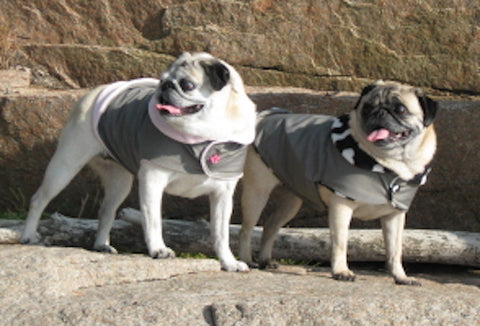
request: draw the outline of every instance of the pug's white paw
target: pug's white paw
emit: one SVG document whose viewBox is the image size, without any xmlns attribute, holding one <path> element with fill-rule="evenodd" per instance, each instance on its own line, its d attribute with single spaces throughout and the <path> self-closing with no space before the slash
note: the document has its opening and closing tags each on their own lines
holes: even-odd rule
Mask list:
<svg viewBox="0 0 480 326">
<path fill-rule="evenodd" d="M 163 248 L 156 249 L 151 251 L 150 254 L 151 257 L 155 259 L 162 259 L 171 258 L 175 258 L 175 252 L 171 249 L 167 247 L 163 247 Z"/>
<path fill-rule="evenodd" d="M 235 261 L 227 263 L 222 263 L 222 270 L 229 272 L 246 272 L 250 271 L 250 270 L 247 264 L 241 261 L 239 261 L 235 260 Z"/>
</svg>

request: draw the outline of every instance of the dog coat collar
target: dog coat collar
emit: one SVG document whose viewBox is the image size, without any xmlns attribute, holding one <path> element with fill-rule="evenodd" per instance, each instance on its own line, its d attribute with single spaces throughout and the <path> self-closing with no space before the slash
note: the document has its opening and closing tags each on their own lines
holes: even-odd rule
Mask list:
<svg viewBox="0 0 480 326">
<path fill-rule="evenodd" d="M 95 104 L 92 122 L 94 133 L 100 141 L 96 127 L 102 114 L 103 114 L 113 100 L 121 94 L 129 89 L 137 87 L 145 87 L 154 88 L 158 87 L 159 80 L 154 78 L 140 78 L 131 80 L 115 82 L 106 86 L 97 97 Z M 187 144 L 196 144 L 208 141 L 236 142 L 247 146 L 251 141 L 246 141 L 245 134 L 236 134 L 227 139 L 208 139 L 204 137 L 193 135 L 179 131 L 170 125 L 158 112 L 156 107 L 157 101 L 156 96 L 152 96 L 148 105 L 148 114 L 154 126 L 165 135 L 179 142 Z"/>
<path fill-rule="evenodd" d="M 336 139 L 338 143 L 343 141 L 348 142 L 349 129 L 345 119 L 341 126 L 332 116 L 307 114 L 293 114 L 287 110 L 276 109 L 261 112 L 257 126 L 257 135 L 254 143 L 254 147 L 265 163 L 282 182 L 300 197 L 316 205 L 321 205 L 322 201 L 319 195 L 318 186 L 320 184 L 330 189 L 340 196 L 353 200 L 373 205 L 389 204 L 401 210 L 408 210 L 418 188 L 424 180 L 429 168 L 421 175 L 409 181 L 402 180 L 394 173 L 386 169 L 381 170 L 373 159 L 359 152 L 351 154 L 351 146 L 341 146 L 341 151 L 332 139 Z M 334 129 L 337 135 L 331 136 Z M 363 155 L 367 157 L 361 159 Z"/>
<path fill-rule="evenodd" d="M 98 139 L 98 132 L 96 127 L 102 114 L 103 114 L 113 100 L 123 92 L 127 91 L 129 88 L 138 87 L 158 87 L 159 81 L 158 79 L 150 78 L 140 78 L 127 81 L 120 81 L 107 85 L 98 96 L 95 104 L 93 120 L 94 131 Z M 148 112 L 153 124 L 163 133 L 171 138 L 183 143 L 190 144 L 200 143 L 210 140 L 205 138 L 187 134 L 188 133 L 181 133 L 171 126 L 157 111 L 155 107 L 156 101 L 153 95 L 149 103 Z"/>
<path fill-rule="evenodd" d="M 188 144 L 177 140 L 161 131 L 153 122 L 150 116 L 149 107 L 156 90 L 157 83 L 141 83 L 137 82 L 127 84 L 120 82 L 122 92 L 118 92 L 107 101 L 103 100 L 97 106 L 93 117 L 95 131 L 108 154 L 135 175 L 138 171 L 142 160 L 146 160 L 161 167 L 174 171 L 192 174 L 203 174 L 219 180 L 235 180 L 243 176 L 243 168 L 246 156 L 246 146 L 233 141 L 206 141 L 192 144 Z M 100 97 L 97 102 L 104 98 Z"/>
<path fill-rule="evenodd" d="M 153 95 L 149 102 L 148 107 L 148 113 L 151 120 L 155 127 L 163 133 L 169 137 L 179 142 L 187 144 L 196 144 L 204 142 L 209 140 L 209 139 L 180 132 L 171 126 L 158 112 L 156 107 L 157 101 Z"/>
</svg>

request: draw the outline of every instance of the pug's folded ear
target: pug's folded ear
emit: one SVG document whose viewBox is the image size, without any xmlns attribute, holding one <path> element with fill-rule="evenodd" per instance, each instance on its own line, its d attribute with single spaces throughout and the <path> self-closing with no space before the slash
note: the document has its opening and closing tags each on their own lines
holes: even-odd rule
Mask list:
<svg viewBox="0 0 480 326">
<path fill-rule="evenodd" d="M 421 107 L 424 113 L 424 120 L 423 122 L 425 127 L 429 126 L 434 120 L 437 114 L 438 110 L 438 103 L 430 98 L 431 97 L 426 96 L 422 90 L 416 92 L 417 97 Z"/>
<path fill-rule="evenodd" d="M 202 62 L 201 65 L 205 71 L 205 72 L 209 79 L 212 87 L 215 91 L 218 91 L 224 87 L 228 82 L 230 78 L 230 74 L 229 70 L 225 65 L 218 61 L 212 62 Z"/>
<path fill-rule="evenodd" d="M 377 85 L 375 82 L 374 84 L 366 85 L 368 86 L 364 87 L 358 100 L 354 107 L 354 109 L 355 111 L 358 107 L 363 96 L 365 95 L 374 89 Z"/>
</svg>

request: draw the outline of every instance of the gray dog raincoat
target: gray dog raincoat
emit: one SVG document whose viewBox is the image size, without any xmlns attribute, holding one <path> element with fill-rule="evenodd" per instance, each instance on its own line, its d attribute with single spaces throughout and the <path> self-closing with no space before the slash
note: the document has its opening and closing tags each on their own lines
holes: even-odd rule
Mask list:
<svg viewBox="0 0 480 326">
<path fill-rule="evenodd" d="M 300 197 L 309 201 L 314 204 L 322 203 L 316 185 L 321 184 L 343 197 L 372 205 L 389 204 L 401 210 L 408 210 L 419 186 L 425 183 L 427 175 L 430 169 L 408 181 L 400 179 L 396 174 L 380 165 L 371 157 L 358 147 L 351 134 L 348 122 L 349 116 L 345 115 L 338 118 L 324 115 L 302 114 L 292 114 L 289 110 L 273 109 L 261 113 L 261 118 L 257 126 L 257 136 L 253 144 L 263 160 L 280 180 Z"/>
<path fill-rule="evenodd" d="M 110 155 L 132 173 L 137 174 L 141 160 L 147 160 L 159 166 L 170 170 L 192 174 L 204 174 L 212 178 L 228 180 L 240 178 L 243 174 L 243 168 L 246 156 L 246 145 L 231 141 L 201 141 L 197 143 L 185 143 L 171 138 L 160 130 L 162 125 L 157 125 L 153 119 L 159 119 L 159 114 L 156 109 L 154 96 L 159 80 L 147 78 L 126 82 L 119 82 L 106 89 L 99 95 L 94 111 L 93 126 L 96 133 Z"/>
</svg>

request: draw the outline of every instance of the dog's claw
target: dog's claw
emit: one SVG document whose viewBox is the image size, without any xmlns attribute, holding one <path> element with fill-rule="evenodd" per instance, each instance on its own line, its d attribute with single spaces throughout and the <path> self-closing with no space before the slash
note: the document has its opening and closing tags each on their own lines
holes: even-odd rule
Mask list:
<svg viewBox="0 0 480 326">
<path fill-rule="evenodd" d="M 420 281 L 419 281 L 414 278 L 408 277 L 406 278 L 395 278 L 395 283 L 398 285 L 405 285 L 416 286 L 420 286 L 422 285 Z"/>
<path fill-rule="evenodd" d="M 94 250 L 100 252 L 114 254 L 118 254 L 118 251 L 113 247 L 109 245 L 99 245 L 94 247 Z"/>
<path fill-rule="evenodd" d="M 274 270 L 279 268 L 279 264 L 275 261 L 269 260 L 270 261 L 260 262 L 259 265 L 259 269 L 263 270 L 266 269 Z"/>
<path fill-rule="evenodd" d="M 175 253 L 172 249 L 168 248 L 160 248 L 162 249 L 155 250 L 151 252 L 150 256 L 154 259 L 160 259 L 175 258 Z"/>
<path fill-rule="evenodd" d="M 257 263 L 252 261 L 253 262 L 248 262 L 247 264 L 249 268 L 255 269 L 259 269 L 260 267 L 261 266 Z"/>
<path fill-rule="evenodd" d="M 355 281 L 356 275 L 352 273 L 336 273 L 338 274 L 333 274 L 333 279 L 341 281 L 347 281 L 351 282 Z"/>
<path fill-rule="evenodd" d="M 33 234 L 35 235 L 22 235 L 20 239 L 20 243 L 22 244 L 26 244 L 30 245 L 39 244 L 40 242 L 40 238 L 38 234 Z"/>
<path fill-rule="evenodd" d="M 32 244 L 32 242 L 30 238 L 23 238 L 23 236 L 20 240 L 20 243 L 23 244 L 27 245 L 28 244 Z"/>
<path fill-rule="evenodd" d="M 222 264 L 222 270 L 229 272 L 249 272 L 250 270 L 247 264 L 241 261 L 235 261 L 234 263 L 226 264 Z"/>
</svg>

